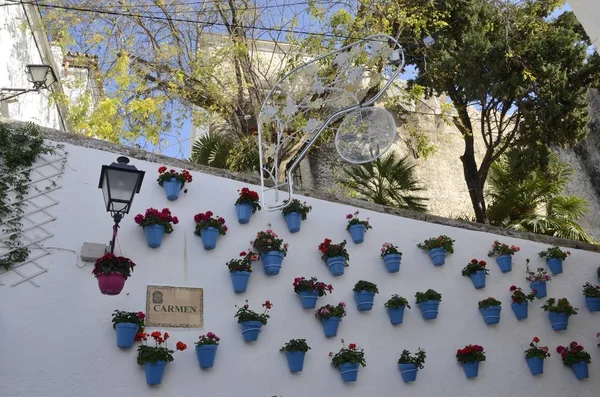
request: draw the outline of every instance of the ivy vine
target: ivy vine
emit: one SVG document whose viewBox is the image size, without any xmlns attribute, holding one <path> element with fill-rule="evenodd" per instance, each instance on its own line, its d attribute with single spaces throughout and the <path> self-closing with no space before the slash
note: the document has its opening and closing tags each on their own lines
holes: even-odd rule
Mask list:
<svg viewBox="0 0 600 397">
<path fill-rule="evenodd" d="M 6 124 L 0 123 L 0 217 L 2 229 L 0 235 L 5 236 L 0 239 L 0 248 L 7 253 L 0 256 L 0 266 L 7 270 L 15 264 L 25 261 L 29 255 L 29 249 L 25 247 L 21 240 L 21 230 L 23 225 L 21 221 L 25 206 L 24 199 L 28 191 L 30 179 L 30 168 L 41 154 L 54 154 L 55 148 L 45 143 L 43 138 L 36 125 L 29 123 L 22 127 L 12 127 Z"/>
</svg>

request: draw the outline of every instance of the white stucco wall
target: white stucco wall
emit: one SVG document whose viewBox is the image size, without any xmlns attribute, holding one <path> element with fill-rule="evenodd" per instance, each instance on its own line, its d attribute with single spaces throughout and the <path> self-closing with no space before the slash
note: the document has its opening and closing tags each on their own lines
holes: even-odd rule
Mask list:
<svg viewBox="0 0 600 397">
<path fill-rule="evenodd" d="M 0 87 L 7 88 L 31 88 L 32 84 L 27 79 L 25 68 L 26 64 L 51 64 L 52 59 L 47 59 L 44 55 L 44 45 L 49 52 L 49 46 L 37 37 L 37 41 L 28 23 L 28 19 L 24 9 L 28 10 L 30 17 L 29 22 L 33 22 L 31 17 L 36 10 L 32 6 L 16 4 L 5 0 L 0 0 Z M 57 106 L 49 103 L 49 90 L 41 90 L 40 93 L 32 92 L 21 95 L 15 98 L 5 106 L 5 111 L 1 116 L 21 121 L 29 121 L 43 126 L 63 130 L 64 128 Z M 55 67 L 57 77 L 59 72 Z"/>
<path fill-rule="evenodd" d="M 468 278 L 462 277 L 460 271 L 471 258 L 487 259 L 487 251 L 497 236 L 365 211 L 361 215 L 370 217 L 373 227 L 362 246 L 349 243 L 350 265 L 343 276 L 334 279 L 321 261 L 316 247 L 326 236 L 336 241 L 348 238 L 344 216 L 355 208 L 308 198 L 313 209 L 299 234 L 289 234 L 280 213 L 258 212 L 246 226 L 236 223 L 233 203 L 243 183 L 193 172 L 194 180 L 177 202 L 169 202 L 155 181 L 158 165 L 133 159 L 131 163 L 147 172 L 141 192 L 135 199 L 132 212 L 122 222 L 117 250 L 138 264 L 120 296 L 101 296 L 89 265 L 78 269 L 73 252 L 57 250 L 46 260 L 49 272 L 36 278 L 40 288 L 24 283 L 16 287 L 0 286 L 0 380 L 2 397 L 135 396 L 285 396 L 389 396 L 407 394 L 422 396 L 596 396 L 600 382 L 600 351 L 594 334 L 600 330 L 599 315 L 586 310 L 580 288 L 586 281 L 595 282 L 595 270 L 600 262 L 600 255 L 575 249 L 565 265 L 565 271 L 549 284 L 549 297 L 567 297 L 581 312 L 571 318 L 568 331 L 553 332 L 546 314 L 540 308 L 544 300 L 532 302 L 528 319 L 518 323 L 510 308 L 509 285 L 525 286 L 524 259 L 531 258 L 533 266 L 543 266 L 536 253 L 547 247 L 539 243 L 503 237 L 499 240 L 521 246 L 514 271 L 503 275 L 493 262 L 485 290 L 475 290 Z M 136 350 L 118 350 L 110 320 L 112 310 L 144 310 L 147 284 L 204 287 L 204 329 L 168 329 L 173 341 L 183 340 L 190 349 L 175 353 L 175 361 L 168 365 L 162 386 L 147 387 L 143 371 L 136 363 Z M 47 245 L 79 252 L 82 242 L 109 242 L 112 221 L 104 211 L 102 194 L 97 185 L 101 165 L 115 161 L 116 154 L 66 145 L 69 155 L 62 187 L 56 194 L 60 202 L 52 211 L 58 218 L 49 228 L 56 235 Z M 348 302 L 348 314 L 341 324 L 338 336 L 365 348 L 367 367 L 360 370 L 357 384 L 343 384 L 338 371 L 331 367 L 328 352 L 340 349 L 339 338 L 325 339 L 322 328 L 310 310 L 303 310 L 291 284 L 296 276 L 315 277 L 334 285 L 334 293 L 320 299 L 318 304 Z M 246 248 L 257 232 L 270 226 L 291 245 L 279 276 L 266 277 L 259 262 L 251 277 L 247 294 L 234 295 L 225 263 Z M 412 306 L 415 292 L 433 288 L 444 294 L 438 319 L 425 323 L 417 307 L 405 313 L 404 324 L 393 327 L 382 304 L 395 292 L 408 298 Z M 148 249 L 142 229 L 135 224 L 132 217 L 150 207 L 169 207 L 181 221 L 158 249 Z M 236 304 L 241 306 L 246 298 L 255 309 L 268 298 L 274 305 L 270 319 L 256 343 L 244 343 L 234 316 Z M 193 214 L 208 210 L 225 217 L 230 230 L 214 251 L 205 251 L 194 232 Z M 569 368 L 564 367 L 554 349 L 573 340 L 580 342 L 592 356 L 589 381 L 577 381 Z M 443 233 L 456 239 L 456 251 L 440 269 L 433 266 L 426 254 L 415 247 L 418 242 Z M 457 349 L 471 343 L 483 344 L 488 356 L 477 379 L 467 381 L 454 356 Z M 402 349 L 416 350 L 419 346 L 427 351 L 427 360 L 414 385 L 405 385 L 395 364 Z M 214 369 L 204 371 L 199 369 L 193 346 L 198 335 L 211 330 L 222 338 Z M 305 338 L 312 348 L 307 355 L 303 373 L 290 374 L 283 354 L 277 350 L 291 338 Z M 523 352 L 534 335 L 554 353 L 545 363 L 545 375 L 533 378 L 525 364 Z M 380 290 L 372 312 L 358 313 L 354 304 L 352 287 L 360 279 L 376 282 Z M 400 273 L 388 274 L 378 256 L 382 242 L 395 242 L 404 253 Z M 503 302 L 502 320 L 498 326 L 485 326 L 476 303 L 490 295 Z"/>
<path fill-rule="evenodd" d="M 569 0 L 568 3 L 572 8 L 575 15 L 584 28 L 592 43 L 596 48 L 596 52 L 600 51 L 598 47 L 598 41 L 600 38 L 600 8 L 596 0 Z"/>
</svg>

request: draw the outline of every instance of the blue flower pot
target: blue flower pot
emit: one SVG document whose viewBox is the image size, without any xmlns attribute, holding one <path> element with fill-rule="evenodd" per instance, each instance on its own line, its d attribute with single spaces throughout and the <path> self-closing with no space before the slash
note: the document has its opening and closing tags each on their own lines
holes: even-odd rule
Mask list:
<svg viewBox="0 0 600 397">
<path fill-rule="evenodd" d="M 436 319 L 438 315 L 438 310 L 440 302 L 440 301 L 435 300 L 431 300 L 429 301 L 423 302 L 418 304 L 419 307 L 422 313 L 422 315 L 425 320 Z"/>
<path fill-rule="evenodd" d="M 429 251 L 429 255 L 431 259 L 434 266 L 441 266 L 445 264 L 445 261 L 447 253 L 445 249 L 443 248 L 435 248 L 430 250 Z"/>
<path fill-rule="evenodd" d="M 200 368 L 212 368 L 214 364 L 215 359 L 218 345 L 214 344 L 212 345 L 206 345 L 196 346 L 196 352 Z"/>
<path fill-rule="evenodd" d="M 405 308 L 404 306 L 400 306 L 402 307 L 391 309 L 393 308 L 387 308 L 387 310 L 391 323 L 394 325 L 402 324 L 403 323 L 403 319 Z"/>
<path fill-rule="evenodd" d="M 543 374 L 543 371 L 544 359 L 539 358 L 537 357 L 533 357 L 535 358 L 530 358 L 526 359 L 526 361 L 532 375 L 538 375 Z"/>
<path fill-rule="evenodd" d="M 163 182 L 163 186 L 166 196 L 168 200 L 173 201 L 177 200 L 179 196 L 179 194 L 182 188 L 182 182 L 174 178 L 173 178 L 169 181 L 165 181 Z"/>
<path fill-rule="evenodd" d="M 479 309 L 483 317 L 485 323 L 488 325 L 498 324 L 500 320 L 501 306 L 491 306 L 487 308 L 481 308 Z"/>
<path fill-rule="evenodd" d="M 587 363 L 582 361 L 582 362 L 577 363 L 572 365 L 571 368 L 577 379 L 581 380 L 582 379 L 587 379 L 589 376 L 588 364 Z"/>
<path fill-rule="evenodd" d="M 138 331 L 138 325 L 131 323 L 116 323 L 115 327 L 117 339 L 117 346 L 120 348 L 131 348 L 134 342 L 135 336 Z"/>
<path fill-rule="evenodd" d="M 204 228 L 200 230 L 201 237 L 203 244 L 205 250 L 212 250 L 216 247 L 217 241 L 219 234 L 219 229 L 212 227 L 207 227 L 209 228 Z"/>
<path fill-rule="evenodd" d="M 383 257 L 383 260 L 387 270 L 390 273 L 394 273 L 399 271 L 401 263 L 401 258 L 402 258 L 401 254 L 388 254 Z"/>
<path fill-rule="evenodd" d="M 563 271 L 563 260 L 558 258 L 547 258 L 546 261 L 547 264 L 550 269 L 551 273 L 554 275 L 561 274 Z"/>
<path fill-rule="evenodd" d="M 241 327 L 241 331 L 244 341 L 249 342 L 257 340 L 260 332 L 263 325 L 260 321 L 245 321 L 240 323 Z"/>
<path fill-rule="evenodd" d="M 302 220 L 302 216 L 300 213 L 296 212 L 292 212 L 285 215 L 284 216 L 288 229 L 289 233 L 295 233 L 300 231 Z"/>
<path fill-rule="evenodd" d="M 530 283 L 530 287 L 531 289 L 536 291 L 536 298 L 540 299 L 546 297 L 547 295 L 547 285 L 546 281 L 541 281 L 543 282 L 534 282 Z"/>
<path fill-rule="evenodd" d="M 275 275 L 279 274 L 282 264 L 284 257 L 284 253 L 277 251 L 271 251 L 260 254 L 263 265 L 265 274 L 270 275 Z"/>
<path fill-rule="evenodd" d="M 333 337 L 337 336 L 338 327 L 341 320 L 340 318 L 336 317 L 329 317 L 329 318 L 321 320 L 325 336 L 328 337 Z"/>
<path fill-rule="evenodd" d="M 301 297 L 300 298 L 303 309 L 314 309 L 316 305 L 317 301 L 319 297 L 319 294 L 317 290 L 313 290 L 309 291 L 301 291 L 297 294 Z"/>
<path fill-rule="evenodd" d="M 473 378 L 478 376 L 479 365 L 479 361 L 472 361 L 470 362 L 466 362 L 462 363 L 465 374 L 467 378 Z"/>
<path fill-rule="evenodd" d="M 475 288 L 476 289 L 480 289 L 485 287 L 486 283 L 486 272 L 482 270 L 481 270 L 469 275 Z"/>
<path fill-rule="evenodd" d="M 344 382 L 355 382 L 357 379 L 357 377 L 359 369 L 359 364 L 357 363 L 344 363 L 339 366 L 338 369 L 339 370 L 341 375 Z"/>
<path fill-rule="evenodd" d="M 146 379 L 147 385 L 156 385 L 161 383 L 163 377 L 167 362 L 165 361 L 158 361 L 154 363 L 144 363 L 144 368 Z"/>
<path fill-rule="evenodd" d="M 160 247 L 162 240 L 165 231 L 164 226 L 155 224 L 153 225 L 149 225 L 143 228 L 146 235 L 148 246 L 152 248 L 156 248 Z"/>
<path fill-rule="evenodd" d="M 496 256 L 496 261 L 502 273 L 506 273 L 511 271 L 512 269 L 512 256 L 510 255 L 502 255 L 497 257 Z"/>
<path fill-rule="evenodd" d="M 592 312 L 599 312 L 600 310 L 600 298 L 587 297 L 585 298 L 586 304 L 587 306 L 591 313 Z"/>
<path fill-rule="evenodd" d="M 552 327 L 552 329 L 556 331 L 561 330 L 566 330 L 568 326 L 568 322 L 569 318 L 566 314 L 562 313 L 549 312 L 548 314 Z"/>
<path fill-rule="evenodd" d="M 416 380 L 417 373 L 418 369 L 415 364 L 411 364 L 399 363 L 398 365 L 402 378 L 404 382 L 412 382 Z"/>
<path fill-rule="evenodd" d="M 240 224 L 247 224 L 249 221 L 251 217 L 254 208 L 252 204 L 244 203 L 240 203 L 242 204 L 235 204 L 237 217 Z"/>
<path fill-rule="evenodd" d="M 368 311 L 372 310 L 375 293 L 369 292 L 364 290 L 359 292 L 354 292 L 354 296 L 358 311 Z"/>
<path fill-rule="evenodd" d="M 521 303 L 516 303 L 512 302 L 511 307 L 517 319 L 520 320 L 526 319 L 528 316 L 528 304 L 527 302 Z"/>
<path fill-rule="evenodd" d="M 349 227 L 349 231 L 351 235 L 352 239 L 355 244 L 359 244 L 364 242 L 364 239 L 366 230 L 365 226 L 361 224 L 356 224 L 358 225 L 353 225 Z"/>
<path fill-rule="evenodd" d="M 233 289 L 235 293 L 242 293 L 246 292 L 247 287 L 250 275 L 250 272 L 244 271 L 237 271 L 233 272 L 230 272 L 231 279 L 232 281 Z"/>
<path fill-rule="evenodd" d="M 326 263 L 329 269 L 331 274 L 334 276 L 339 276 L 344 274 L 345 264 L 345 258 L 341 256 L 337 257 L 335 257 L 327 258 Z"/>
<path fill-rule="evenodd" d="M 295 351 L 291 352 L 287 351 L 285 353 L 290 371 L 293 373 L 302 371 L 305 357 L 305 352 L 299 351 Z"/>
</svg>

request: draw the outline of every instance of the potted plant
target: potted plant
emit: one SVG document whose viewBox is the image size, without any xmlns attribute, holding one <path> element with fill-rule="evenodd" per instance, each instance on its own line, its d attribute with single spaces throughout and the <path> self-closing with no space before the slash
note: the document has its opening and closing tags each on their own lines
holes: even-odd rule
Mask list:
<svg viewBox="0 0 600 397">
<path fill-rule="evenodd" d="M 271 229 L 258 232 L 255 240 L 251 243 L 254 249 L 258 252 L 263 264 L 265 274 L 270 275 L 275 275 L 279 274 L 282 264 L 283 259 L 287 254 L 288 244 L 283 242 Z"/>
<path fill-rule="evenodd" d="M 403 350 L 401 355 L 398 361 L 398 365 L 402 378 L 406 382 L 412 382 L 416 380 L 417 373 L 418 369 L 423 369 L 426 356 L 426 352 L 418 347 L 418 352 L 413 355 L 407 350 Z"/>
<path fill-rule="evenodd" d="M 492 246 L 492 250 L 488 252 L 488 257 L 496 257 L 496 261 L 501 270 L 502 274 L 508 272 L 512 270 L 512 256 L 521 249 L 513 245 L 509 246 L 496 240 Z"/>
<path fill-rule="evenodd" d="M 145 315 L 142 311 L 136 312 L 131 312 L 115 310 L 112 315 L 113 330 L 116 329 L 117 345 L 120 348 L 131 348 L 136 338 L 136 335 L 144 330 L 144 321 Z"/>
<path fill-rule="evenodd" d="M 307 214 L 311 211 L 312 207 L 305 202 L 301 202 L 296 199 L 292 199 L 288 205 L 282 209 L 282 213 L 286 222 L 288 229 L 290 233 L 295 233 L 300 231 L 302 221 L 307 219 Z"/>
<path fill-rule="evenodd" d="M 558 346 L 556 350 L 561 356 L 564 365 L 571 368 L 577 379 L 586 379 L 589 377 L 588 364 L 591 363 L 591 355 L 584 350 L 583 346 L 579 345 L 576 341 L 572 341 L 568 346 Z"/>
<path fill-rule="evenodd" d="M 147 384 L 152 385 L 160 384 L 165 370 L 166 364 L 173 361 L 173 355 L 174 351 L 167 348 L 167 340 L 170 336 L 166 331 L 163 335 L 160 331 L 155 331 L 150 334 L 144 333 L 139 334 L 139 339 L 143 342 L 138 348 L 137 364 L 144 367 Z M 176 343 L 176 350 L 180 351 L 184 351 L 188 346 L 180 341 Z M 147 344 L 147 337 L 152 337 L 155 343 L 153 347 Z"/>
<path fill-rule="evenodd" d="M 520 320 L 524 319 L 528 317 L 528 302 L 532 302 L 535 298 L 536 292 L 534 291 L 529 294 L 525 294 L 522 289 L 513 285 L 509 288 L 512 293 L 511 298 L 512 301 L 511 306 L 514 313 L 517 319 Z"/>
<path fill-rule="evenodd" d="M 442 295 L 434 290 L 429 288 L 426 292 L 417 292 L 415 295 L 416 303 L 421 311 L 424 319 L 428 320 L 437 318 L 439 305 L 442 299 Z"/>
<path fill-rule="evenodd" d="M 370 311 L 372 308 L 375 294 L 379 292 L 377 287 L 374 283 L 362 280 L 359 280 L 355 285 L 353 289 L 354 293 L 355 302 L 359 311 Z"/>
<path fill-rule="evenodd" d="M 347 314 L 345 310 L 346 304 L 343 302 L 341 302 L 336 306 L 329 304 L 320 307 L 315 313 L 315 317 L 321 321 L 323 327 L 324 333 L 326 337 L 332 337 L 337 335 L 338 328 L 342 318 Z"/>
<path fill-rule="evenodd" d="M 257 340 L 260 332 L 263 325 L 266 325 L 269 317 L 268 310 L 270 310 L 273 306 L 269 300 L 265 301 L 262 305 L 265 309 L 263 313 L 257 313 L 249 309 L 248 300 L 246 300 L 246 304 L 240 308 L 236 306 L 238 310 L 235 315 L 241 327 L 241 331 L 244 341 L 249 342 Z"/>
<path fill-rule="evenodd" d="M 417 244 L 417 247 L 428 251 L 430 257 L 434 266 L 440 266 L 444 265 L 447 254 L 451 254 L 454 252 L 453 247 L 454 240 L 449 237 L 444 235 L 439 236 L 430 238 L 421 243 Z"/>
<path fill-rule="evenodd" d="M 195 234 L 201 237 L 203 244 L 205 250 L 212 250 L 216 247 L 218 236 L 221 235 L 225 236 L 229 228 L 225 224 L 225 218 L 214 216 L 212 211 L 208 211 L 205 213 L 199 213 L 193 216 L 196 223 Z"/>
<path fill-rule="evenodd" d="M 390 243 L 386 242 L 381 246 L 381 252 L 380 257 L 382 258 L 388 272 L 390 273 L 394 273 L 399 271 L 401 263 L 402 253 L 398 249 L 398 247 Z"/>
<path fill-rule="evenodd" d="M 288 364 L 289 370 L 293 373 L 302 371 L 306 352 L 311 349 L 307 344 L 305 339 L 292 339 L 282 347 L 281 347 L 280 351 L 285 352 L 286 357 Z"/>
<path fill-rule="evenodd" d="M 349 214 L 345 216 L 348 221 L 348 224 L 346 229 L 350 232 L 352 239 L 355 244 L 359 244 L 364 242 L 365 234 L 367 230 L 372 229 L 372 227 L 369 222 L 369 217 L 365 221 L 358 219 L 359 211 L 357 211 L 353 214 Z"/>
<path fill-rule="evenodd" d="M 563 272 L 563 262 L 567 257 L 571 255 L 571 251 L 562 251 L 558 246 L 554 246 L 544 251 L 538 253 L 540 258 L 546 258 L 546 262 L 551 271 L 553 275 L 560 274 Z"/>
<path fill-rule="evenodd" d="M 538 299 L 543 298 L 547 296 L 547 283 L 551 280 L 551 276 L 547 274 L 547 271 L 543 268 L 537 268 L 536 272 L 531 272 L 528 266 L 529 259 L 527 259 L 526 273 L 527 275 L 526 279 L 530 284 L 530 288 L 534 291 L 536 296 Z"/>
<path fill-rule="evenodd" d="M 331 286 L 319 281 L 314 277 L 308 280 L 303 277 L 296 277 L 293 282 L 294 292 L 300 296 L 301 304 L 304 309 L 314 309 L 317 301 L 319 297 L 325 296 L 329 292 L 330 294 L 333 290 L 332 284 Z"/>
<path fill-rule="evenodd" d="M 600 286 L 594 286 L 590 283 L 586 283 L 583 287 L 583 294 L 585 298 L 586 304 L 588 308 L 591 312 L 596 312 L 600 311 Z"/>
<path fill-rule="evenodd" d="M 213 367 L 220 339 L 217 335 L 212 332 L 209 332 L 205 335 L 201 335 L 196 343 L 195 342 L 197 356 L 200 367 L 204 369 Z"/>
<path fill-rule="evenodd" d="M 332 240 L 326 237 L 323 242 L 319 244 L 318 249 L 322 254 L 321 258 L 327 265 L 330 271 L 333 276 L 339 276 L 344 274 L 344 270 L 348 265 L 349 255 L 345 247 L 347 243 L 345 240 L 337 244 L 331 244 Z"/>
<path fill-rule="evenodd" d="M 358 373 L 359 367 L 360 366 L 366 367 L 366 363 L 364 353 L 364 349 L 360 348 L 354 343 L 350 343 L 346 349 L 343 338 L 342 341 L 342 349 L 334 355 L 332 351 L 328 355 L 333 358 L 331 364 L 340 371 L 340 373 L 344 382 L 356 382 Z"/>
<path fill-rule="evenodd" d="M 470 277 L 475 288 L 478 289 L 484 288 L 486 283 L 486 276 L 489 271 L 486 267 L 486 262 L 482 260 L 472 259 L 470 263 L 466 267 L 462 269 L 462 275 Z"/>
<path fill-rule="evenodd" d="M 498 324 L 500 320 L 501 308 L 501 302 L 492 297 L 489 297 L 485 299 L 478 302 L 479 311 L 481 313 L 485 323 L 488 325 Z"/>
<path fill-rule="evenodd" d="M 123 289 L 126 279 L 131 276 L 135 264 L 129 258 L 113 255 L 115 254 L 108 253 L 96 260 L 92 274 L 97 278 L 99 288 L 102 294 L 109 295 L 118 295 Z"/>
<path fill-rule="evenodd" d="M 578 309 L 572 306 L 566 298 L 561 298 L 557 300 L 553 298 L 549 298 L 546 302 L 542 307 L 544 311 L 548 312 L 551 323 L 553 330 L 566 330 L 568 326 L 568 321 L 570 316 L 577 315 Z"/>
<path fill-rule="evenodd" d="M 529 346 L 531 347 L 525 351 L 525 358 L 528 366 L 532 375 L 538 375 L 543 373 L 543 369 L 544 361 L 547 357 L 550 357 L 547 346 L 540 346 L 536 345 L 541 341 L 536 335 L 533 339 Z"/>
<path fill-rule="evenodd" d="M 169 209 L 164 207 L 160 212 L 156 209 L 150 208 L 146 210 L 145 215 L 139 214 L 134 217 L 134 221 L 143 228 L 147 239 L 148 246 L 152 248 L 160 247 L 164 234 L 171 234 L 173 231 L 173 224 L 177 224 L 179 222 L 177 217 L 172 215 Z"/>
<path fill-rule="evenodd" d="M 258 256 L 249 249 L 248 252 L 242 251 L 239 255 L 242 259 L 233 259 L 226 263 L 229 270 L 233 287 L 235 293 L 242 293 L 246 292 L 247 287 L 250 275 L 252 271 L 252 262 L 258 260 Z"/>
<path fill-rule="evenodd" d="M 238 190 L 239 196 L 235 203 L 236 213 L 238 220 L 239 224 L 247 224 L 249 221 L 252 214 L 261 209 L 259 202 L 259 196 L 257 192 L 245 187 L 240 190 Z"/>
<path fill-rule="evenodd" d="M 465 374 L 467 378 L 473 378 L 478 376 L 479 363 L 482 361 L 486 361 L 486 358 L 483 347 L 479 345 L 468 345 L 462 349 L 458 349 L 456 355 L 457 361 L 462 364 Z"/>
<path fill-rule="evenodd" d="M 383 305 L 386 307 L 391 323 L 394 325 L 402 324 L 403 321 L 404 311 L 406 307 L 410 309 L 410 306 L 407 299 L 396 294 L 395 294 Z"/>
<path fill-rule="evenodd" d="M 165 193 L 168 200 L 172 201 L 177 200 L 180 192 L 183 188 L 186 183 L 192 182 L 192 177 L 188 170 L 184 170 L 178 173 L 174 168 L 167 171 L 167 167 L 164 165 L 158 168 L 159 176 L 157 180 L 158 184 L 164 188 Z M 187 189 L 183 191 L 187 193 Z"/>
</svg>

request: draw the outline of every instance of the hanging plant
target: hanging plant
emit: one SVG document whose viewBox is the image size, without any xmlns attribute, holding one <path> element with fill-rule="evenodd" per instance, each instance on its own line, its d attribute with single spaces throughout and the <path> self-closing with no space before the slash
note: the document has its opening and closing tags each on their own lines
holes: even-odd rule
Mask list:
<svg viewBox="0 0 600 397">
<path fill-rule="evenodd" d="M 3 226 L 0 234 L 6 236 L 0 241 L 0 245 L 8 251 L 0 257 L 0 267 L 8 270 L 15 264 L 23 262 L 29 257 L 29 251 L 24 245 L 21 240 L 23 226 L 21 219 L 24 213 L 24 201 L 29 188 L 31 168 L 38 157 L 43 154 L 53 154 L 59 146 L 51 146 L 44 143 L 43 137 L 36 125 L 29 123 L 25 127 L 11 128 L 7 125 L 0 123 L 0 179 L 0 217 Z"/>
</svg>

